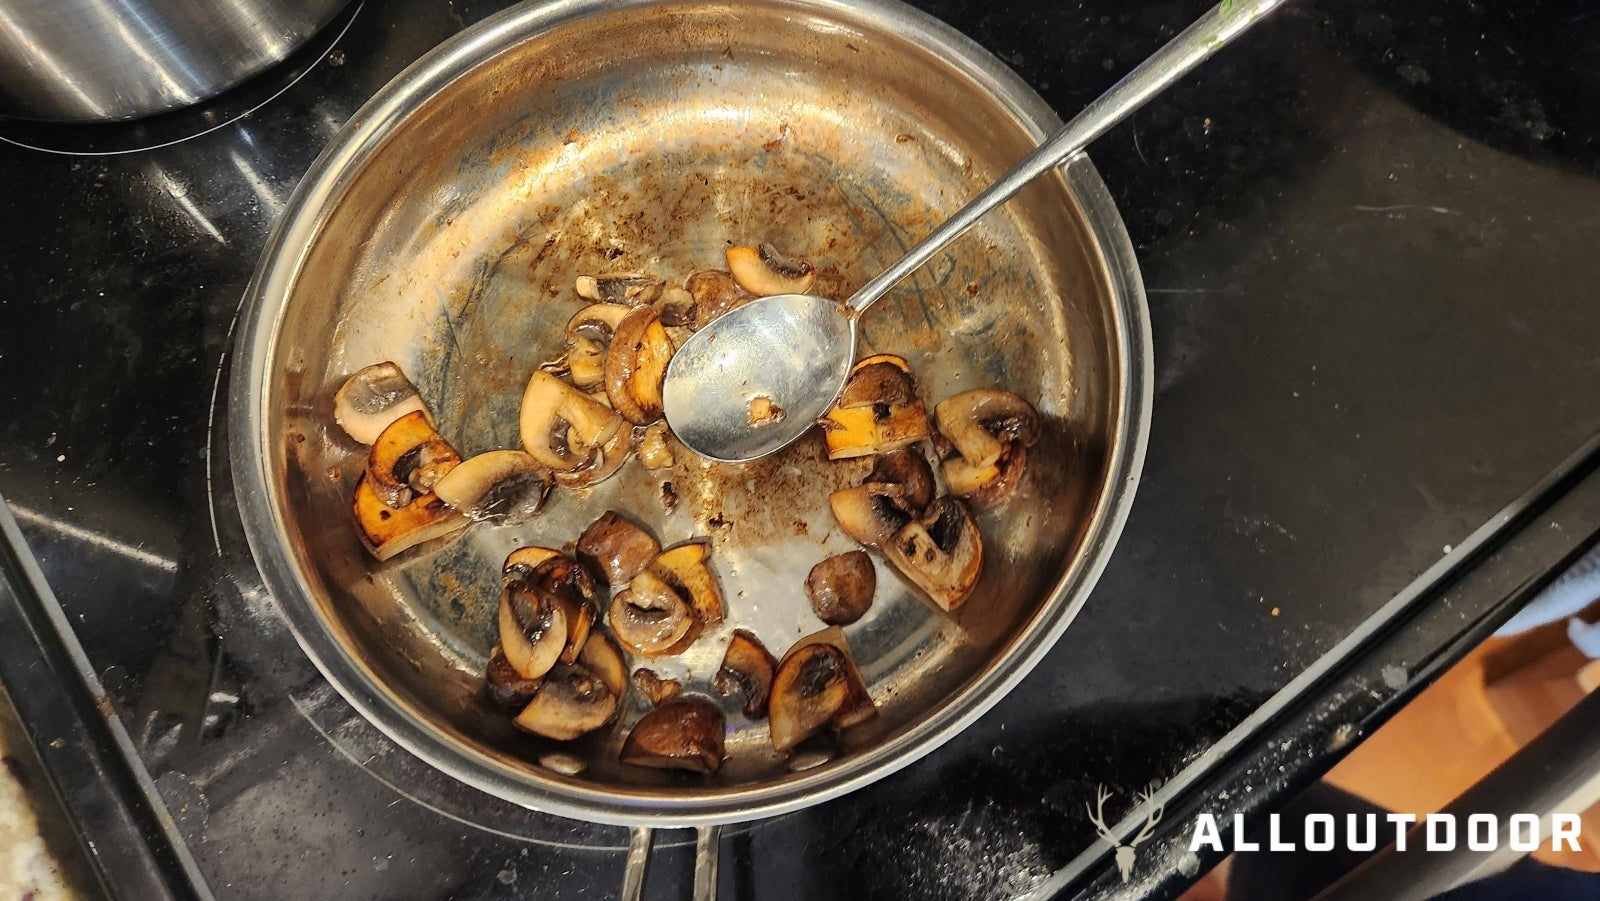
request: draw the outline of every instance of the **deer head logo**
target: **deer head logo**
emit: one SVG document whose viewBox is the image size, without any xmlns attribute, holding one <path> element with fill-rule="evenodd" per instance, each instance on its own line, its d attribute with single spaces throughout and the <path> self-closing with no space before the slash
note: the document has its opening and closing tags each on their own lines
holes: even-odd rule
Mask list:
<svg viewBox="0 0 1600 901">
<path fill-rule="evenodd" d="M 1090 812 L 1086 802 L 1085 809 L 1099 836 L 1114 847 L 1116 861 L 1123 883 L 1129 882 L 1136 855 L 1136 847 L 1151 836 L 1165 809 L 1163 804 L 1153 803 L 1152 792 L 1142 791 L 1136 794 L 1137 806 L 1146 808 L 1146 822 L 1142 829 L 1124 846 L 1104 821 L 1103 804 L 1113 794 L 1102 786 L 1097 786 L 1097 800 L 1094 811 Z"/>
</svg>

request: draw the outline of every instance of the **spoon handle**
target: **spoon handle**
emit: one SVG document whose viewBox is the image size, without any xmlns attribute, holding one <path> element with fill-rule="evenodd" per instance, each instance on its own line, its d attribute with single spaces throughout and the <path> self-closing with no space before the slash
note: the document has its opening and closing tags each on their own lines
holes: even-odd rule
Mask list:
<svg viewBox="0 0 1600 901">
<path fill-rule="evenodd" d="M 1285 0 L 1223 0 L 1121 79 L 1019 163 L 852 296 L 847 303 L 858 314 L 972 226 L 989 211 L 1005 202 L 1038 176 L 1057 167 L 1172 84 L 1281 4 Z"/>
</svg>

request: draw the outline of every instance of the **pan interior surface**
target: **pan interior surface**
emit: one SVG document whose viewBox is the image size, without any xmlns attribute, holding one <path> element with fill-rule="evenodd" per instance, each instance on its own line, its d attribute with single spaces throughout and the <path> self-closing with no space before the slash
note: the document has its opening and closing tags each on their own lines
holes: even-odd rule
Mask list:
<svg viewBox="0 0 1600 901">
<path fill-rule="evenodd" d="M 909 359 L 927 407 L 967 387 L 1003 386 L 1035 402 L 1045 423 L 1017 496 L 980 520 L 986 571 L 971 600 L 949 617 L 914 595 L 880 558 L 873 608 L 845 632 L 881 715 L 841 736 L 831 762 L 797 773 L 770 746 L 765 722 L 747 720 L 727 697 L 727 763 L 711 778 L 626 766 L 616 760 L 625 731 L 647 708 L 634 690 L 611 726 L 565 746 L 518 733 L 484 695 L 481 674 L 493 643 L 501 561 L 519 545 L 569 546 L 600 513 L 613 508 L 648 526 L 663 545 L 706 538 L 730 616 L 679 657 L 635 661 L 707 695 L 732 628 L 753 630 L 775 655 L 820 627 L 801 586 L 814 563 L 857 546 L 832 522 L 827 494 L 861 480 L 870 461 L 826 462 L 817 433 L 774 457 L 744 465 L 709 464 L 680 449 L 672 468 L 651 472 L 632 459 L 616 477 L 588 490 L 554 492 L 543 514 L 519 526 L 485 522 L 379 565 L 358 543 L 349 507 L 365 454 L 332 423 L 332 395 L 351 371 L 386 359 L 401 364 L 461 456 L 517 446 L 521 389 L 538 365 L 561 355 L 577 275 L 637 270 L 677 280 L 698 269 L 722 268 L 725 247 L 764 241 L 816 261 L 820 289 L 844 298 L 1026 153 L 1057 122 L 1038 98 L 982 50 L 921 13 L 888 3 L 564 3 L 509 11 L 434 51 L 360 112 L 300 188 L 254 283 L 233 393 L 235 469 L 252 550 L 299 639 L 333 683 L 378 726 L 422 758 L 481 788 L 536 808 L 608 822 L 670 824 L 735 820 L 792 809 L 850 789 L 920 756 L 990 706 L 1053 642 L 1089 593 L 1131 498 L 1148 412 L 1148 324 L 1120 222 L 1086 158 L 1037 182 L 880 301 L 862 322 L 862 353 L 893 352 Z M 578 776 L 557 775 L 537 762 L 553 750 L 587 761 Z"/>
</svg>

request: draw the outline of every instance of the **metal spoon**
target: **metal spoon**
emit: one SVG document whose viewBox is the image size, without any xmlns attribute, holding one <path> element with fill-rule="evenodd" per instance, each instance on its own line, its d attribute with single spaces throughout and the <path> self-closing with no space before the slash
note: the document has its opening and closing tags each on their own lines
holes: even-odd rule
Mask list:
<svg viewBox="0 0 1600 901">
<path fill-rule="evenodd" d="M 843 304 L 813 295 L 791 294 L 760 298 L 728 312 L 694 334 L 676 353 L 668 366 L 663 391 L 665 416 L 674 433 L 687 447 L 708 458 L 737 463 L 766 456 L 794 442 L 825 414 L 842 389 L 856 354 L 858 317 L 883 294 L 1035 178 L 1054 169 L 1265 16 L 1284 0 L 1224 0 L 1134 69 L 1028 156 Z M 782 413 L 762 417 L 751 405 L 763 397 Z"/>
</svg>

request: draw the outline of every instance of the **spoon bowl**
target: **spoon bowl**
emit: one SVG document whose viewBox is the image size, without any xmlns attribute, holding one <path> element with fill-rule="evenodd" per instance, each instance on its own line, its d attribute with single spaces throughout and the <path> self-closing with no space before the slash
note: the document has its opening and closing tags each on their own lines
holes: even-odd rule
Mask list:
<svg viewBox="0 0 1600 901">
<path fill-rule="evenodd" d="M 814 296 L 795 294 L 766 297 L 730 311 L 690 338 L 671 360 L 663 385 L 664 415 L 677 437 L 694 452 L 717 461 L 742 462 L 765 456 L 795 442 L 837 399 L 855 358 L 857 318 L 886 292 L 1036 178 L 1062 164 L 1269 13 L 1285 0 L 1223 0 L 1100 96 L 1063 127 L 842 304 Z M 762 397 L 781 410 L 780 416 L 763 416 Z"/>
<path fill-rule="evenodd" d="M 725 313 L 694 334 L 671 358 L 663 388 L 663 408 L 676 436 L 688 447 L 703 456 L 723 462 L 743 462 L 763 457 L 793 443 L 827 412 L 842 387 L 856 354 L 856 316 L 843 304 L 814 295 L 786 294 L 759 298 Z M 758 401 L 763 398 L 773 406 L 770 410 Z"/>
</svg>

